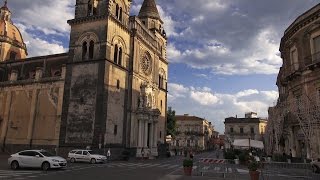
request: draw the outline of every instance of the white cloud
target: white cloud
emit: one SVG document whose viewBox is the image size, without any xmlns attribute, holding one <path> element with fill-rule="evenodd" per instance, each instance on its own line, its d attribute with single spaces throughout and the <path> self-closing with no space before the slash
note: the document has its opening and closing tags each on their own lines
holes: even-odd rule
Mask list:
<svg viewBox="0 0 320 180">
<path fill-rule="evenodd" d="M 251 112 L 249 111 L 257 112 L 260 117 L 267 117 L 268 111 L 268 107 L 273 105 L 273 103 L 278 99 L 278 93 L 275 91 L 261 91 L 254 89 L 249 89 L 238 92 L 232 94 L 228 93 L 217 93 L 213 92 L 210 88 L 204 87 L 186 87 L 181 84 L 168 83 L 168 88 L 170 96 L 168 96 L 169 107 L 170 106 L 179 114 L 190 114 L 195 115 L 201 117 L 206 117 L 208 120 L 213 122 L 219 132 L 224 132 L 224 126 L 223 122 L 225 118 L 238 115 L 237 117 L 244 116 L 245 112 Z"/>
</svg>

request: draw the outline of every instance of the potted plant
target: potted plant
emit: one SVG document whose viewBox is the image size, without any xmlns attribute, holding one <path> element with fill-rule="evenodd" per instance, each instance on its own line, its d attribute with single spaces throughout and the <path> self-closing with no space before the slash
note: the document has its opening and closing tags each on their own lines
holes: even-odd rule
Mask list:
<svg viewBox="0 0 320 180">
<path fill-rule="evenodd" d="M 184 173 L 186 176 L 191 176 L 192 172 L 193 162 L 194 161 L 190 159 L 186 159 L 183 161 Z"/>
<path fill-rule="evenodd" d="M 259 165 L 255 160 L 251 160 L 248 165 L 249 172 L 250 174 L 251 180 L 259 180 L 259 171 L 257 171 Z"/>
</svg>

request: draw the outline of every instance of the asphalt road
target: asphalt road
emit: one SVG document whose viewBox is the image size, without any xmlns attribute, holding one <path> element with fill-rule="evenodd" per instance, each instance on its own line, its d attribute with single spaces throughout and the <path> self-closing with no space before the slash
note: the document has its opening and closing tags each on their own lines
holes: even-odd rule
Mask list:
<svg viewBox="0 0 320 180">
<path fill-rule="evenodd" d="M 212 173 L 205 173 L 203 177 L 199 175 L 199 164 L 197 163 L 200 158 L 210 158 L 217 159 L 217 152 L 204 152 L 206 153 L 199 154 L 194 157 L 193 175 L 197 175 L 190 177 L 183 176 L 182 162 L 185 157 L 179 156 L 168 158 L 152 160 L 133 160 L 121 162 L 119 161 L 102 164 L 74 163 L 73 164 L 69 163 L 67 169 L 55 170 L 50 170 L 46 172 L 39 169 L 23 169 L 14 171 L 10 169 L 6 162 L 8 157 L 0 156 L 0 180 L 136 180 L 186 180 L 193 179 L 204 180 L 223 179 L 223 174 L 219 173 L 223 168 L 216 167 L 208 170 Z M 232 168 L 228 168 L 229 173 L 226 176 L 225 180 L 246 180 L 250 179 L 247 168 L 242 166 L 236 166 Z M 282 176 L 275 175 L 264 180 L 290 180 L 293 178 L 286 177 L 283 172 Z M 320 176 L 316 176 L 311 180 L 320 180 Z M 218 152 L 219 159 L 222 159 L 222 152 Z M 260 179 L 264 179 L 261 176 Z"/>
<path fill-rule="evenodd" d="M 7 157 L 0 157 L 0 179 L 7 180 L 26 180 L 30 179 L 35 180 L 71 180 L 83 180 L 87 179 L 91 180 L 107 180 L 105 179 L 118 180 L 138 179 L 143 180 L 152 180 L 189 179 L 183 176 L 182 162 L 184 158 L 183 156 L 177 156 L 175 157 L 152 160 L 134 160 L 121 162 L 119 161 L 102 164 L 75 163 L 69 163 L 67 168 L 58 170 L 50 170 L 46 172 L 38 169 L 23 169 L 14 171 L 9 169 L 7 162 Z M 216 158 L 216 153 L 207 152 L 195 156 L 195 160 L 202 158 Z"/>
</svg>

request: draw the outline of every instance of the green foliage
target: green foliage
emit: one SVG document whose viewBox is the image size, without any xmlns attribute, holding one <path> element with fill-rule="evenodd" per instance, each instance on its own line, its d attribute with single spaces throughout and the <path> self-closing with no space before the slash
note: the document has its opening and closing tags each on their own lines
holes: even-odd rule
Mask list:
<svg viewBox="0 0 320 180">
<path fill-rule="evenodd" d="M 250 161 L 250 164 L 249 162 L 248 167 L 249 171 L 256 171 L 258 169 L 259 165 L 256 161 Z"/>
<path fill-rule="evenodd" d="M 167 125 L 166 129 L 167 131 L 167 135 L 170 135 L 174 137 L 176 134 L 176 126 L 175 111 L 171 109 L 173 108 L 169 107 L 167 113 Z"/>
<path fill-rule="evenodd" d="M 241 163 L 242 164 L 246 164 L 244 163 L 248 162 L 250 157 L 248 152 L 246 151 L 244 151 L 240 153 L 239 156 L 239 160 Z"/>
<path fill-rule="evenodd" d="M 273 161 L 278 162 L 287 162 L 287 157 L 281 154 L 275 154 L 277 153 L 273 154 L 272 159 Z"/>
<path fill-rule="evenodd" d="M 193 160 L 189 159 L 185 159 L 183 162 L 183 167 L 193 167 Z"/>
<path fill-rule="evenodd" d="M 224 151 L 224 155 L 225 159 L 229 159 L 233 160 L 236 159 L 236 156 L 233 150 L 226 150 L 228 151 Z"/>
</svg>

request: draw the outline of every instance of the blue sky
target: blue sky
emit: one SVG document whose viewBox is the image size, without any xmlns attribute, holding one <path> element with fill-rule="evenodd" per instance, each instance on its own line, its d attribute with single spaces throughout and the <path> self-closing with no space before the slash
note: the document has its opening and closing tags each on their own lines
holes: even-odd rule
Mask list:
<svg viewBox="0 0 320 180">
<path fill-rule="evenodd" d="M 169 94 L 168 104 L 179 114 L 188 114 L 206 118 L 214 124 L 218 132 L 224 132 L 224 118 L 231 116 L 243 117 L 245 112 L 255 111 L 262 117 L 267 117 L 267 108 L 273 105 L 277 98 L 276 76 L 282 61 L 279 54 L 279 43 L 284 31 L 298 16 L 318 3 L 317 0 L 203 0 L 156 0 L 161 17 L 164 22 L 166 32 L 168 36 L 167 53 L 170 64 L 168 82 Z M 29 56 L 45 55 L 64 52 L 68 51 L 69 34 L 70 28 L 66 21 L 74 17 L 74 10 L 75 0 L 62 0 L 58 1 L 46 0 L 10 0 L 8 5 L 13 14 L 13 21 L 20 29 L 28 48 Z M 131 8 L 131 14 L 136 16 L 141 6 L 142 0 L 133 0 Z"/>
</svg>

